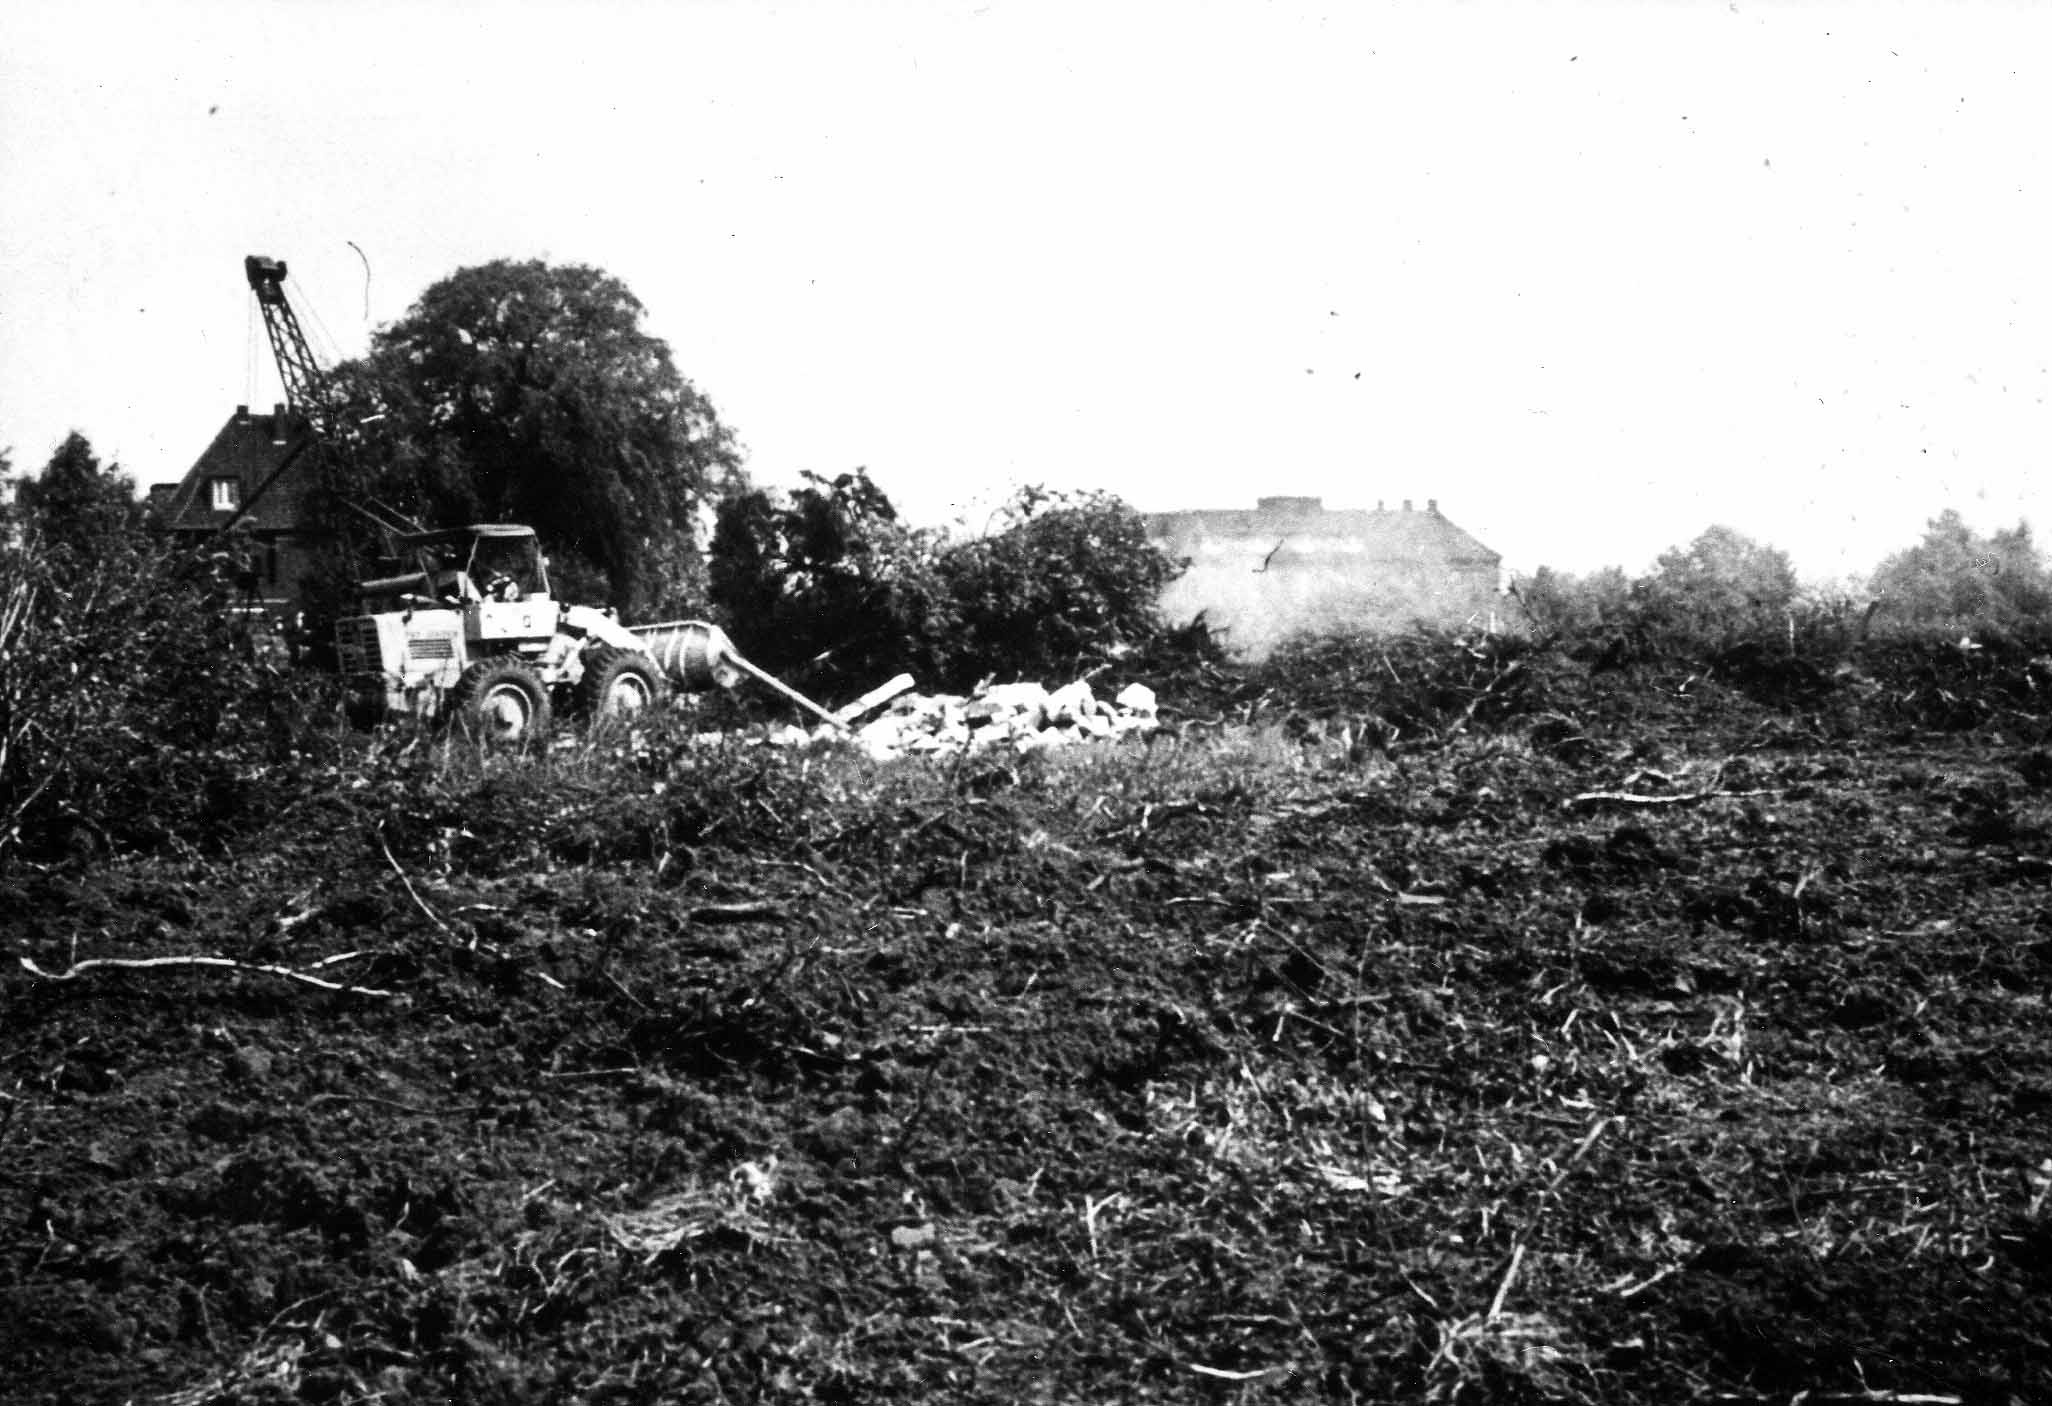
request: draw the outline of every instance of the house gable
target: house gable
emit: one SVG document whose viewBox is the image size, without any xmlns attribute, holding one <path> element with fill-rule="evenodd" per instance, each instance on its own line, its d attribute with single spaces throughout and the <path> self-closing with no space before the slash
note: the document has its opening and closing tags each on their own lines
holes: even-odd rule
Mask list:
<svg viewBox="0 0 2052 1406">
<path fill-rule="evenodd" d="M 246 406 L 240 406 L 174 488 L 152 486 L 149 499 L 159 526 L 177 532 L 215 532 L 233 523 L 261 533 L 305 532 L 308 495 L 312 487 L 314 456 L 308 453 L 313 438 L 303 419 L 280 405 L 269 415 L 251 414 Z"/>
<path fill-rule="evenodd" d="M 156 527 L 191 539 L 231 534 L 218 548 L 241 584 L 247 600 L 284 619 L 297 610 L 323 538 L 311 521 L 309 500 L 315 485 L 314 438 L 304 419 L 281 404 L 270 415 L 254 414 L 241 405 L 178 483 L 152 485 L 147 506 Z"/>
</svg>

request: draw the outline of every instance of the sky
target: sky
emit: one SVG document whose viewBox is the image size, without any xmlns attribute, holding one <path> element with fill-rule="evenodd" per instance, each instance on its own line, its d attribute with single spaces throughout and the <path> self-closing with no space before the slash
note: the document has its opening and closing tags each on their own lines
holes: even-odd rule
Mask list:
<svg viewBox="0 0 2052 1406">
<path fill-rule="evenodd" d="M 1334 508 L 1429 500 L 1520 569 L 1643 568 L 1715 522 L 1784 548 L 1813 580 L 1863 573 L 1950 506 L 1979 528 L 2052 529 L 2052 190 L 2052 6 L 1881 3 L 1333 4 L 1000 0 L 747 4 L 708 0 L 184 0 L 10 0 L 0 23 L 0 446 L 32 473 L 74 428 L 144 484 L 180 478 L 236 405 L 283 398 L 241 268 L 246 253 L 286 259 L 293 302 L 327 358 L 353 357 L 440 277 L 496 257 L 594 265 L 622 278 L 768 487 L 863 466 L 914 520 L 976 524 L 1017 485 L 1105 489 L 1146 510 L 1241 507 L 1266 494 L 1319 495 Z"/>
</svg>

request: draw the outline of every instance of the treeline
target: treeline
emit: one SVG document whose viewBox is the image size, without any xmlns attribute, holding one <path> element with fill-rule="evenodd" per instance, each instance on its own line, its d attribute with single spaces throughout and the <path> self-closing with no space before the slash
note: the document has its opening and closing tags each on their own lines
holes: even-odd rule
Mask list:
<svg viewBox="0 0 2052 1406">
<path fill-rule="evenodd" d="M 2043 647 L 2052 637 L 2052 574 L 2026 523 L 1983 536 L 1950 508 L 1929 522 L 1922 540 L 1887 557 L 1867 580 L 1822 587 L 1801 584 L 1787 554 L 1724 526 L 1712 527 L 1685 546 L 1665 551 L 1646 574 L 1633 578 L 1616 566 L 1579 576 L 1543 567 L 1508 588 L 1533 635 L 1581 652 L 1597 651 L 1612 659 L 1662 655 L 1710 655 L 1741 646 L 1781 646 L 1796 654 L 1840 649 L 1868 640 L 1969 642 L 1980 647 Z"/>
</svg>

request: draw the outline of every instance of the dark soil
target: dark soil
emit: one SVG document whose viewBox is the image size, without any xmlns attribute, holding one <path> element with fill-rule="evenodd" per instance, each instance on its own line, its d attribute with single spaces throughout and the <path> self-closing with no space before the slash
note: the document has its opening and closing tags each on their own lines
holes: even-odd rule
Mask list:
<svg viewBox="0 0 2052 1406">
<path fill-rule="evenodd" d="M 2042 701 L 2000 667 L 1923 662 L 1849 681 L 1729 659 L 1722 674 L 1609 674 L 1473 654 L 1434 665 L 1323 672 L 1315 689 L 1217 669 L 1167 696 L 1175 726 L 1157 742 L 1046 757 L 891 763 L 624 739 L 523 759 L 376 746 L 264 798 L 243 830 L 141 852 L 15 866 L 0 884 L 9 953 L 0 980 L 0 1398 L 10 1402 L 1427 1400 L 1778 1401 L 1899 1393 L 1974 1402 L 2052 1400 L 2051 798 Z M 223 956 L 359 988 L 332 992 L 250 968 L 21 969 L 177 955 Z"/>
</svg>

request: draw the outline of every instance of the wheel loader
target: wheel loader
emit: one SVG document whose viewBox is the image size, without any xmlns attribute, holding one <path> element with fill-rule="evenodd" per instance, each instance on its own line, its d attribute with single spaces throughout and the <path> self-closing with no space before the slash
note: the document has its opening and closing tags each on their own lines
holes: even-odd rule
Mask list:
<svg viewBox="0 0 2052 1406">
<path fill-rule="evenodd" d="M 337 656 L 350 688 L 353 714 L 371 722 L 394 716 L 441 718 L 491 742 L 518 743 L 546 734 L 553 716 L 566 710 L 593 721 L 627 717 L 661 705 L 671 688 L 731 687 L 745 674 L 758 678 L 827 722 L 842 726 L 841 719 L 747 662 L 717 626 L 697 620 L 627 628 L 608 611 L 560 602 L 551 593 L 543 555 L 531 527 L 504 524 L 479 524 L 461 528 L 403 534 L 393 541 L 402 572 L 360 583 L 363 612 L 337 622 Z"/>
</svg>

